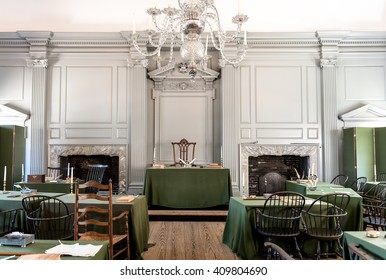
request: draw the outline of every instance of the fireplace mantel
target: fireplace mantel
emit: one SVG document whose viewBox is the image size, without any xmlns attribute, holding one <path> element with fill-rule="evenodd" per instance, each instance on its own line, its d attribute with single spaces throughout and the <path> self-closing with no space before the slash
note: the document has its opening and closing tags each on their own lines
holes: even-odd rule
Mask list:
<svg viewBox="0 0 386 280">
<path fill-rule="evenodd" d="M 58 167 L 60 166 L 60 156 L 79 155 L 98 155 L 119 156 L 119 192 L 122 193 L 126 192 L 126 172 L 127 168 L 126 163 L 126 147 L 119 145 L 51 145 L 49 148 L 49 166 Z"/>
<path fill-rule="evenodd" d="M 249 184 L 248 163 L 248 159 L 250 156 L 255 157 L 266 155 L 288 155 L 309 156 L 310 160 L 310 164 L 314 166 L 317 174 L 318 170 L 318 163 L 319 145 L 315 144 L 297 144 L 275 145 L 253 144 L 248 143 L 248 144 L 239 144 L 240 168 L 240 176 L 239 174 L 240 182 L 240 195 L 249 195 Z"/>
</svg>

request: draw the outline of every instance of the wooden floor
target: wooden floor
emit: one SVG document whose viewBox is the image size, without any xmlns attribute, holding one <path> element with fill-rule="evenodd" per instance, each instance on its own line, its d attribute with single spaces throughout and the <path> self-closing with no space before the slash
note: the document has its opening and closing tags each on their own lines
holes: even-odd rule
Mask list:
<svg viewBox="0 0 386 280">
<path fill-rule="evenodd" d="M 148 260 L 235 260 L 239 258 L 226 245 L 222 243 L 222 235 L 225 223 L 221 221 L 172 221 L 150 221 L 150 229 L 149 244 L 155 244 L 142 254 L 143 259 Z"/>
</svg>

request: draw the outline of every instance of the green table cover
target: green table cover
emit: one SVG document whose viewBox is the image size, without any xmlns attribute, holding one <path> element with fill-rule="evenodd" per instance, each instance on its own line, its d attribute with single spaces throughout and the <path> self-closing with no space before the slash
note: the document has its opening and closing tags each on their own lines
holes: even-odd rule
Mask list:
<svg viewBox="0 0 386 280">
<path fill-rule="evenodd" d="M 147 202 L 145 196 L 140 196 L 136 197 L 133 201 L 129 202 L 119 202 L 115 201 L 121 196 L 117 195 L 113 195 L 113 206 L 114 212 L 119 213 L 123 211 L 129 211 L 129 223 L 130 245 L 130 255 L 132 259 L 141 259 L 141 253 L 148 249 L 149 227 L 149 220 Z M 74 212 L 75 200 L 75 195 L 67 194 L 60 197 L 61 200 L 66 203 L 68 207 L 70 212 Z M 92 202 L 80 202 L 80 205 L 97 205 L 102 208 L 104 207 L 100 205 L 106 205 L 107 209 L 107 201 L 92 200 Z M 117 230 L 123 230 L 125 225 L 116 225 L 120 228 Z"/>
<path fill-rule="evenodd" d="M 34 243 L 29 243 L 26 247 L 12 246 L 0 246 L 0 260 L 10 255 L 2 255 L 2 253 L 15 253 L 16 256 L 18 252 L 19 253 L 32 253 L 36 254 L 43 253 L 47 250 L 59 244 L 57 240 L 35 240 Z M 66 255 L 61 256 L 61 260 L 109 260 L 108 251 L 108 242 L 100 241 L 92 241 L 94 242 L 86 241 L 62 241 L 63 244 L 74 244 L 78 243 L 81 245 L 89 244 L 96 245 L 102 245 L 101 249 L 97 253 L 95 256 L 89 257 L 72 256 Z"/>
<path fill-rule="evenodd" d="M 364 249 L 370 253 L 376 259 L 381 259 L 386 260 L 386 241 L 385 234 L 386 236 L 386 231 L 381 231 L 379 237 L 375 238 L 371 238 L 366 236 L 366 231 L 345 231 L 343 238 L 343 258 L 350 261 L 351 257 L 349 253 L 348 244 L 352 242 L 360 244 Z"/>
<path fill-rule="evenodd" d="M 37 190 L 39 192 L 44 192 L 63 193 L 70 193 L 70 183 L 64 182 L 56 182 L 36 183 L 23 182 L 19 182 L 15 184 L 17 184 L 21 186 L 22 187 L 28 187 L 28 188 Z"/>
<path fill-rule="evenodd" d="M 317 190 L 313 191 L 309 190 L 309 187 L 303 184 L 299 183 L 295 181 L 286 181 L 286 191 L 294 191 L 302 194 L 308 197 L 315 199 L 322 195 L 330 193 L 338 193 L 336 192 L 346 193 L 350 195 L 350 200 L 347 209 L 347 216 L 345 220 L 345 224 L 344 229 L 353 231 L 356 230 L 363 230 L 363 218 L 362 197 L 350 188 L 345 188 L 342 186 L 332 184 L 323 182 L 317 182 Z"/>
<path fill-rule="evenodd" d="M 232 195 L 232 187 L 229 169 L 221 168 L 182 168 L 177 167 L 173 168 L 147 168 L 146 173 L 144 187 L 144 193 L 147 199 L 149 205 L 154 205 L 175 208 L 203 208 L 212 207 L 229 203 L 229 199 Z"/>
</svg>

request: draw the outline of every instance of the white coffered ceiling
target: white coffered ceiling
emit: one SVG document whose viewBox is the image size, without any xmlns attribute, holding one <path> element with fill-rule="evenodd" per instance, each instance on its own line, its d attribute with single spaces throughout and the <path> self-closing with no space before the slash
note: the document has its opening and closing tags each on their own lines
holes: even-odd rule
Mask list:
<svg viewBox="0 0 386 280">
<path fill-rule="evenodd" d="M 214 2 L 219 12 L 224 28 L 230 31 L 235 29 L 231 21 L 232 16 L 239 10 L 250 18 L 246 25 L 246 29 L 251 32 L 296 32 L 324 30 L 378 31 L 386 31 L 386 0 L 239 0 L 218 0 Z M 55 32 L 116 32 L 128 30 L 132 30 L 134 21 L 136 30 L 143 30 L 149 27 L 149 17 L 146 13 L 146 9 L 153 6 L 161 8 L 171 5 L 177 7 L 177 0 L 86 0 L 0 0 L 0 32 L 11 32 L 23 30 L 47 30 Z"/>
</svg>

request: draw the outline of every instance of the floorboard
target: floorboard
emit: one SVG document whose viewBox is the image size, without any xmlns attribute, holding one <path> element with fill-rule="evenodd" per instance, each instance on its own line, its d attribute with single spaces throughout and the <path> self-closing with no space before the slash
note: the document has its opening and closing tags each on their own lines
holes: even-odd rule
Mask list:
<svg viewBox="0 0 386 280">
<path fill-rule="evenodd" d="M 141 254 L 145 260 L 235 260 L 240 259 L 226 245 L 222 243 L 222 233 L 226 222 L 190 221 L 150 221 L 150 230 L 149 243 L 154 245 Z"/>
</svg>

